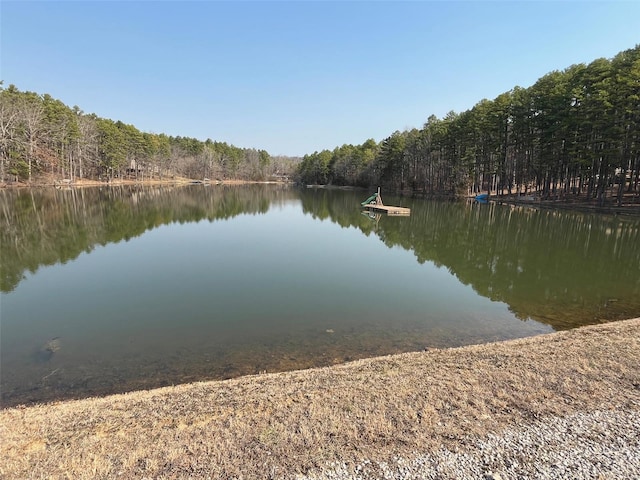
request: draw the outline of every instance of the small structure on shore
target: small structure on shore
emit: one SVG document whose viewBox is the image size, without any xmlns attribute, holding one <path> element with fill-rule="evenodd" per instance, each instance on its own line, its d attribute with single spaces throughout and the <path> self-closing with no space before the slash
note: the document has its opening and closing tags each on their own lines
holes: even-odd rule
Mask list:
<svg viewBox="0 0 640 480">
<path fill-rule="evenodd" d="M 384 205 L 380 193 L 380 187 L 378 187 L 378 191 L 360 204 L 367 210 L 373 212 L 385 213 L 391 216 L 410 216 L 410 209 L 404 207 L 392 206 Z"/>
</svg>

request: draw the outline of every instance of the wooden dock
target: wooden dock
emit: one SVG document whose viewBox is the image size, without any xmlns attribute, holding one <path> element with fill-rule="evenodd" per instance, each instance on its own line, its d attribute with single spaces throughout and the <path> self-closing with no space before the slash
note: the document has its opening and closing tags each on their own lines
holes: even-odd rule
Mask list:
<svg viewBox="0 0 640 480">
<path fill-rule="evenodd" d="M 390 216 L 410 216 L 410 208 L 384 205 L 368 204 L 364 206 L 366 210 L 379 213 L 385 213 Z"/>
<path fill-rule="evenodd" d="M 384 205 L 380 194 L 380 190 L 379 186 L 377 192 L 371 196 L 361 204 L 364 209 L 370 212 L 381 213 L 385 213 L 389 216 L 410 216 L 410 209 L 404 207 L 392 206 Z"/>
</svg>

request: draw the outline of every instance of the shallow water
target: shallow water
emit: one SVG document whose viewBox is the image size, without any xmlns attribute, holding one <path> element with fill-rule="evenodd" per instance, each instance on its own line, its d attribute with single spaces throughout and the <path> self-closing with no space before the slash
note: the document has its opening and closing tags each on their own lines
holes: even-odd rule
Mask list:
<svg viewBox="0 0 640 480">
<path fill-rule="evenodd" d="M 619 217 L 460 202 L 445 203 L 384 196 L 386 203 L 411 207 L 411 217 L 364 216 L 358 205 L 368 192 L 263 186 L 224 187 L 199 185 L 187 187 L 121 187 L 69 190 L 40 189 L 0 192 L 2 291 L 1 315 L 2 405 L 120 392 L 199 380 L 328 365 L 369 356 L 514 338 L 640 315 L 640 221 Z M 57 336 L 57 348 L 52 353 L 46 346 Z"/>
</svg>

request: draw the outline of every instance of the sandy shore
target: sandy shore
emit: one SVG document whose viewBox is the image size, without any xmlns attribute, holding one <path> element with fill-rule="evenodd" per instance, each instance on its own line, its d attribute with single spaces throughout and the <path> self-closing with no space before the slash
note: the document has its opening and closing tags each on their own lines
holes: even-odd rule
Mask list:
<svg viewBox="0 0 640 480">
<path fill-rule="evenodd" d="M 312 370 L 252 376 L 225 381 L 198 383 L 106 397 L 0 410 L 0 478 L 453 478 L 469 475 L 473 478 L 637 478 L 640 473 L 640 351 L 640 318 L 513 341 L 414 353 L 358 361 L 344 365 Z"/>
</svg>

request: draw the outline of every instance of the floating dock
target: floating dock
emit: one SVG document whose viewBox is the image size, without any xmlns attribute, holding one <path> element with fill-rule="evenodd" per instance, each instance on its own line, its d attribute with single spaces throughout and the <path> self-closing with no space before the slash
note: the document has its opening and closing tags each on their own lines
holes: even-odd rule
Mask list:
<svg viewBox="0 0 640 480">
<path fill-rule="evenodd" d="M 364 209 L 371 212 L 381 213 L 385 213 L 390 216 L 410 216 L 410 209 L 405 207 L 393 206 L 384 205 L 381 198 L 380 193 L 380 187 L 377 192 L 366 200 L 361 204 Z"/>
<path fill-rule="evenodd" d="M 390 216 L 410 216 L 410 209 L 403 207 L 391 206 L 371 204 L 364 205 L 365 210 L 381 213 L 385 213 Z"/>
</svg>

